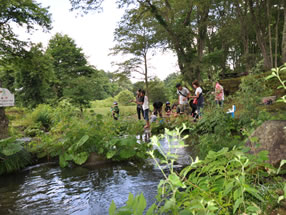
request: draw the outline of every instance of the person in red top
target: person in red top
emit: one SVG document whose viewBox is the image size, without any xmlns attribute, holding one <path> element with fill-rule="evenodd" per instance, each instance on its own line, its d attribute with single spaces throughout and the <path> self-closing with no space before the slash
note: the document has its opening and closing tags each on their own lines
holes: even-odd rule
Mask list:
<svg viewBox="0 0 286 215">
<path fill-rule="evenodd" d="M 221 107 L 223 106 L 224 98 L 224 90 L 219 81 L 217 81 L 215 87 L 215 100 L 217 105 Z"/>
</svg>

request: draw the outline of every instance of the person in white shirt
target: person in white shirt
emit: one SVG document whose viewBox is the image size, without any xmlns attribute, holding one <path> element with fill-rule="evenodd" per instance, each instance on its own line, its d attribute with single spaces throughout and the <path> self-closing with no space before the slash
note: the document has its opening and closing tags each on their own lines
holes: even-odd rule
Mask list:
<svg viewBox="0 0 286 215">
<path fill-rule="evenodd" d="M 150 128 L 149 115 L 149 104 L 148 97 L 146 95 L 145 90 L 141 90 L 141 95 L 144 99 L 143 102 L 139 102 L 137 103 L 142 104 L 143 111 L 144 117 L 144 118 L 146 121 L 146 125 L 144 127 L 145 129 Z"/>
<path fill-rule="evenodd" d="M 178 97 L 178 103 L 180 107 L 180 113 L 182 114 L 186 113 L 184 114 L 189 114 L 190 110 L 189 100 L 190 96 L 190 93 L 188 89 L 184 87 L 179 83 L 176 85 Z"/>
<path fill-rule="evenodd" d="M 197 109 L 199 117 L 200 118 L 201 118 L 203 105 L 204 105 L 204 101 L 202 88 L 201 88 L 199 83 L 196 79 L 192 84 L 195 89 L 196 89 L 195 92 L 195 96 L 190 96 L 190 98 L 194 98 L 194 102 L 193 103 L 197 105 Z"/>
</svg>

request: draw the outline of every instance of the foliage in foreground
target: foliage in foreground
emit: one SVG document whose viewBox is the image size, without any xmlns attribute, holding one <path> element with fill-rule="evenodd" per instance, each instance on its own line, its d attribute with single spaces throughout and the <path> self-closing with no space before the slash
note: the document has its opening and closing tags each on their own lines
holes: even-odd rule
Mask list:
<svg viewBox="0 0 286 215">
<path fill-rule="evenodd" d="M 9 138 L 1 140 L 0 141 L 0 175 L 5 173 L 9 173 L 22 168 L 31 163 L 31 156 L 29 152 L 25 149 L 23 142 L 15 140 L 17 139 L 15 138 Z"/>
<path fill-rule="evenodd" d="M 231 151 L 226 146 L 220 150 L 215 152 L 210 150 L 207 155 L 203 160 L 197 159 L 179 173 L 174 170 L 173 166 L 177 157 L 176 153 L 160 151 L 163 155 L 161 163 L 166 164 L 168 168 L 168 173 L 158 162 L 154 155 L 154 151 L 150 151 L 150 154 L 155 161 L 162 172 L 164 178 L 158 186 L 158 192 L 156 202 L 148 209 L 147 214 L 206 214 L 210 215 L 219 214 L 268 214 L 286 198 L 286 186 L 285 179 L 281 179 L 277 176 L 280 172 L 281 168 L 286 162 L 285 160 L 282 161 L 278 170 L 266 162 L 268 159 L 268 151 L 262 151 L 256 155 L 252 155 L 248 153 L 246 148 L 233 147 Z M 118 209 L 113 201 L 110 205 L 109 215 L 126 214 L 142 214 L 146 207 L 146 202 L 143 195 L 134 197 L 130 194 L 127 204 L 123 207 Z M 201 121 L 201 126 L 196 127 L 207 136 L 210 131 L 214 135 L 223 135 L 219 132 L 215 132 L 216 127 L 221 122 L 218 120 L 211 120 L 213 123 Z M 176 131 L 165 130 L 168 136 L 176 137 L 178 144 L 173 146 L 169 141 L 169 146 L 173 148 L 184 147 L 181 136 L 183 131 L 176 129 Z M 285 71 L 286 63 L 283 67 L 272 70 L 272 74 L 267 79 L 277 77 L 281 84 L 281 88 L 286 89 L 285 82 L 280 77 L 279 71 Z M 160 140 L 156 137 L 152 137 L 152 144 L 156 147 L 160 149 Z M 256 125 L 262 121 L 252 120 L 251 126 Z M 277 191 L 278 189 L 282 190 L 282 195 L 278 196 Z M 285 96 L 278 101 L 286 103 Z M 212 144 L 204 142 L 208 147 Z M 224 129 L 223 127 L 219 127 L 218 131 Z M 231 132 L 232 127 L 226 131 Z M 221 144 L 217 142 L 211 142 L 214 144 Z M 187 128 L 184 126 L 183 130 Z"/>
<path fill-rule="evenodd" d="M 31 125 L 32 127 L 36 125 L 39 129 L 36 129 L 34 141 L 31 141 L 29 150 L 40 158 L 45 157 L 58 157 L 60 165 L 64 167 L 68 165 L 68 161 L 72 161 L 80 165 L 86 161 L 90 153 L 94 152 L 108 159 L 116 160 L 117 161 L 131 159 L 142 159 L 147 157 L 146 150 L 148 149 L 148 145 L 140 142 L 136 139 L 136 135 L 140 134 L 142 130 L 142 125 L 140 122 L 136 122 L 132 118 L 120 121 L 121 120 L 115 121 L 111 117 L 94 114 L 88 112 L 80 113 L 76 108 L 64 100 L 58 107 L 53 108 L 47 105 L 41 105 L 31 114 L 36 123 Z M 45 127 L 45 132 L 41 129 Z M 49 125 L 46 125 L 48 121 Z"/>
<path fill-rule="evenodd" d="M 167 152 L 160 150 L 161 146 L 158 137 L 152 137 L 152 143 L 163 155 L 160 165 L 154 155 L 154 151 L 149 152 L 162 172 L 164 178 L 158 186 L 158 192 L 155 203 L 149 208 L 147 214 L 210 214 L 267 214 L 267 210 L 271 209 L 268 205 L 274 206 L 279 196 L 275 193 L 275 189 L 282 189 L 283 185 L 278 183 L 274 186 L 269 182 L 276 178 L 277 171 L 269 164 L 266 162 L 268 158 L 267 152 L 262 152 L 257 155 L 251 155 L 241 148 L 234 148 L 230 150 L 228 148 L 224 148 L 217 152 L 210 151 L 204 160 L 195 159 L 191 164 L 178 173 L 174 170 L 174 163 L 177 157 L 176 152 L 171 150 Z M 110 215 L 119 214 L 142 214 L 147 205 L 143 195 L 134 197 L 130 195 L 125 207 L 117 209 L 113 201 L 109 209 Z M 171 148 L 176 149 L 184 146 L 183 142 L 183 138 L 180 137 L 182 130 L 170 131 L 166 129 L 166 134 L 172 137 L 169 144 Z M 179 144 L 174 144 L 174 137 Z"/>
</svg>

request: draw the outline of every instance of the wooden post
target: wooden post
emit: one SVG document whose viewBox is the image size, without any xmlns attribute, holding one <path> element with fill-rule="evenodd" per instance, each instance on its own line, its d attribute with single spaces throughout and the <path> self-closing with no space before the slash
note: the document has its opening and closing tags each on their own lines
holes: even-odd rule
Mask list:
<svg viewBox="0 0 286 215">
<path fill-rule="evenodd" d="M 8 137 L 8 129 L 9 121 L 5 113 L 5 107 L 0 107 L 0 139 L 4 139 Z M 2 87 L 2 83 L 0 79 L 0 88 Z"/>
</svg>

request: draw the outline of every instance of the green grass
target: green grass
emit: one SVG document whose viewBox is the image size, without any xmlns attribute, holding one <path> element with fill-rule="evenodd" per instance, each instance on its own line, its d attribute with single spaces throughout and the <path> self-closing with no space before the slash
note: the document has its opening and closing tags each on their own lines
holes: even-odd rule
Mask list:
<svg viewBox="0 0 286 215">
<path fill-rule="evenodd" d="M 135 115 L 136 113 L 136 106 L 120 106 L 119 104 L 120 114 L 121 115 L 126 116 Z M 100 107 L 96 108 L 96 107 L 94 108 L 89 108 L 89 111 L 93 111 L 97 114 L 106 115 L 111 115 L 111 108 L 109 107 Z"/>
</svg>

